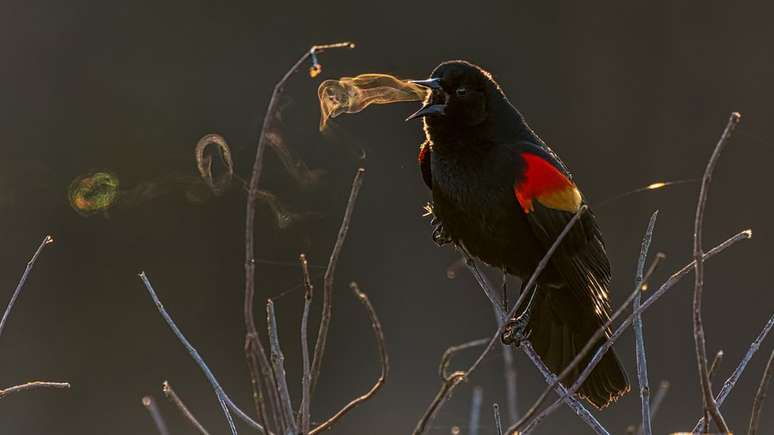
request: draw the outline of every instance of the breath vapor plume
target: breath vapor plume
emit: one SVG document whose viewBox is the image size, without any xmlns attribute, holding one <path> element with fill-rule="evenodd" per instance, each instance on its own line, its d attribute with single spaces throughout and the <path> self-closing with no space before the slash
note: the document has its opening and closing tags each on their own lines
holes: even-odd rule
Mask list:
<svg viewBox="0 0 774 435">
<path fill-rule="evenodd" d="M 334 118 L 344 113 L 358 113 L 372 104 L 387 104 L 397 102 L 420 101 L 425 99 L 428 89 L 387 74 L 369 73 L 371 74 L 362 74 L 355 77 L 343 77 L 337 80 L 327 80 L 321 83 L 318 89 L 318 94 L 321 110 L 320 131 L 325 130 L 329 119 Z"/>
</svg>

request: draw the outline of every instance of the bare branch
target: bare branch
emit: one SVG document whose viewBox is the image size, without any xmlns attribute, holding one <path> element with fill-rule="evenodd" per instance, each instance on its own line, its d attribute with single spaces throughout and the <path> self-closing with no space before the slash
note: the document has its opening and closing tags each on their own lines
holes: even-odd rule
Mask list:
<svg viewBox="0 0 774 435">
<path fill-rule="evenodd" d="M 473 393 L 471 403 L 471 411 L 469 425 L 469 435 L 479 435 L 480 417 L 481 405 L 482 401 L 483 391 L 482 387 L 477 386 L 473 388 Z"/>
<path fill-rule="evenodd" d="M 365 169 L 359 168 L 354 178 L 349 198 L 338 234 L 326 270 L 324 277 L 323 290 L 323 302 L 322 313 L 317 338 L 314 349 L 314 354 L 312 362 L 310 399 L 314 391 L 315 387 L 320 375 L 322 360 L 327 342 L 327 336 L 331 319 L 333 299 L 333 288 L 336 265 L 350 226 L 351 218 L 358 195 L 364 179 Z"/>
<path fill-rule="evenodd" d="M 659 387 L 653 399 L 651 409 L 651 418 L 655 417 L 663 402 L 670 388 L 670 383 L 664 379 L 659 385 Z"/>
<path fill-rule="evenodd" d="M 568 406 L 596 433 L 602 435 L 609 435 L 609 433 L 593 415 L 581 404 L 579 400 L 572 395 L 562 383 L 556 383 L 558 378 L 548 369 L 534 350 L 528 341 L 520 346 L 533 363 L 540 371 L 547 383 L 556 385 L 555 390 Z M 540 423 L 541 419 L 537 418 L 530 425 L 525 428 L 522 434 L 529 434 Z M 511 433 L 509 428 L 507 433 Z"/>
<path fill-rule="evenodd" d="M 493 405 L 493 410 L 495 423 L 496 427 L 497 435 L 503 435 L 501 417 L 500 418 L 499 406 L 496 402 Z"/>
<path fill-rule="evenodd" d="M 354 48 L 354 44 L 347 42 L 314 46 L 302 55 L 298 61 L 287 71 L 275 86 L 264 117 L 248 186 L 246 209 L 245 240 L 245 295 L 243 311 L 246 330 L 245 349 L 253 393 L 253 397 L 258 415 L 263 415 L 267 413 L 263 402 L 264 398 L 261 389 L 259 372 L 262 372 L 265 378 L 270 372 L 264 349 L 256 329 L 253 310 L 255 291 L 255 259 L 254 244 L 255 232 L 254 228 L 255 210 L 259 191 L 258 187 L 263 167 L 263 156 L 268 141 L 267 136 L 276 118 L 276 114 L 281 95 L 289 78 L 300 69 L 301 65 L 311 57 L 316 60 L 316 54 L 328 49 L 339 48 Z M 271 379 L 264 379 L 269 407 L 274 411 L 275 419 L 278 399 L 270 387 L 273 383 Z"/>
<path fill-rule="evenodd" d="M 452 382 L 447 381 L 443 383 L 440 390 L 415 427 L 413 435 L 423 434 L 434 418 L 437 412 L 457 385 L 477 368 L 499 339 L 505 328 L 504 321 L 497 329 L 480 355 L 466 371 L 456 372 L 450 375 Z M 563 239 L 580 217 L 588 209 L 584 204 L 567 224 L 539 263 L 510 312 L 500 318 L 512 318 L 518 311 L 526 296 L 531 290 L 537 278 L 546 266 L 551 257 Z M 460 247 L 466 257 L 468 266 L 479 284 L 489 298 L 493 305 L 500 307 L 495 293 L 487 283 L 471 258 L 464 248 Z"/>
<path fill-rule="evenodd" d="M 656 415 L 662 404 L 665 397 L 670 387 L 670 383 L 665 380 L 660 382 L 658 389 L 655 394 L 651 404 L 651 419 L 655 418 Z M 636 432 L 632 430 L 632 434 L 642 435 L 644 430 L 642 423 L 636 428 Z"/>
<path fill-rule="evenodd" d="M 313 287 L 309 271 L 307 257 L 301 253 L 299 258 L 301 263 L 304 280 L 305 291 L 303 312 L 301 326 L 301 341 L 303 372 L 302 379 L 302 399 L 299 408 L 298 424 L 302 433 L 305 434 L 309 432 L 311 425 L 310 398 L 311 388 L 311 372 L 308 339 L 308 321 L 309 313 L 313 296 Z"/>
<path fill-rule="evenodd" d="M 381 324 L 375 311 L 367 295 L 361 291 L 356 283 L 352 282 L 350 286 L 358 299 L 365 307 L 368 313 L 375 338 L 380 359 L 381 365 L 381 372 L 379 377 L 373 386 L 367 393 L 352 400 L 333 416 L 309 432 L 309 435 L 314 435 L 330 428 L 336 422 L 353 409 L 362 403 L 372 398 L 382 387 L 386 381 L 389 370 L 389 361 L 385 346 L 385 342 Z"/>
<path fill-rule="evenodd" d="M 702 315 L 702 303 L 704 270 L 703 268 L 704 256 L 702 244 L 702 235 L 705 207 L 712 174 L 721 152 L 740 120 L 740 113 L 733 112 L 711 156 L 704 173 L 697 205 L 694 227 L 693 249 L 695 277 L 695 281 L 693 297 L 693 325 L 696 355 L 702 395 L 702 399 L 705 413 L 709 413 L 721 433 L 729 433 L 729 428 L 718 408 L 713 396 L 707 361 L 706 346 Z"/>
<path fill-rule="evenodd" d="M 165 395 L 179 410 L 192 427 L 201 435 L 209 435 L 208 431 L 205 429 L 190 411 L 171 386 L 167 380 L 162 385 L 162 389 Z"/>
<path fill-rule="evenodd" d="M 751 416 L 748 431 L 748 435 L 756 435 L 759 429 L 761 412 L 767 395 L 768 385 L 774 373 L 774 350 L 772 350 L 760 382 L 757 389 L 753 404 Z"/>
<path fill-rule="evenodd" d="M 0 389 L 0 400 L 6 396 L 17 392 L 41 388 L 69 389 L 72 386 L 68 383 L 64 382 L 32 381 L 24 384 L 8 387 L 4 389 Z"/>
<path fill-rule="evenodd" d="M 601 359 L 604 354 L 632 323 L 634 316 L 641 313 L 649 307 L 693 269 L 693 261 L 670 276 L 638 309 L 633 311 L 598 349 L 592 359 L 576 380 L 572 387 L 568 390 L 569 394 L 574 394 L 596 365 Z M 637 294 L 641 289 L 636 287 L 627 299 L 603 326 L 599 328 L 576 357 L 563 372 L 574 369 L 591 349 L 594 342 L 602 336 L 632 303 Z M 751 237 L 751 230 L 745 230 L 733 236 L 706 253 L 704 258 L 705 260 L 724 250 L 737 242 Z M 524 425 L 540 408 L 555 384 L 544 391 L 527 414 L 518 422 L 508 429 L 508 433 L 514 432 Z M 562 397 L 561 397 L 533 418 L 542 419 L 558 408 Z M 561 373 L 558 379 L 562 378 Z"/>
<path fill-rule="evenodd" d="M 142 397 L 142 402 L 143 406 L 147 409 L 150 415 L 153 420 L 159 434 L 162 435 L 169 435 L 169 431 L 165 421 L 159 410 L 157 405 L 153 397 L 149 396 Z"/>
<path fill-rule="evenodd" d="M 448 381 L 453 377 L 454 373 L 450 374 L 447 371 L 451 362 L 451 358 L 457 353 L 470 348 L 482 346 L 488 343 L 489 338 L 480 338 L 482 339 L 473 340 L 462 344 L 449 347 L 442 356 L 439 366 L 439 375 L 442 380 Z"/>
<path fill-rule="evenodd" d="M 741 376 L 749 362 L 760 347 L 760 345 L 774 326 L 774 315 L 772 315 L 762 330 L 753 342 L 745 355 L 729 378 L 725 381 L 723 386 L 718 394 L 714 399 L 718 406 L 721 406 L 732 390 Z M 695 432 L 700 426 L 704 424 L 704 417 L 697 422 L 692 431 Z"/>
<path fill-rule="evenodd" d="M 711 378 L 712 378 L 719 366 L 722 361 L 724 355 L 724 351 L 721 349 L 716 353 L 715 357 L 714 357 L 709 369 L 709 374 Z"/>
<path fill-rule="evenodd" d="M 5 326 L 16 300 L 21 292 L 26 282 L 27 278 L 44 247 L 53 242 L 53 238 L 48 234 L 42 241 L 31 258 L 28 262 L 24 271 L 15 289 L 0 321 L 0 336 L 1 336 Z"/>
<path fill-rule="evenodd" d="M 270 343 L 272 368 L 276 382 L 276 388 L 279 394 L 280 400 L 280 409 L 283 419 L 283 424 L 280 426 L 282 433 L 296 433 L 297 431 L 289 392 L 284 364 L 284 355 L 282 352 L 279 341 L 277 324 L 273 301 L 269 299 L 266 304 L 268 333 Z"/>
<path fill-rule="evenodd" d="M 650 400 L 650 391 L 648 377 L 646 357 L 641 314 L 634 315 L 633 327 L 635 334 L 636 359 L 637 363 L 638 379 L 640 388 L 642 423 L 643 431 L 645 435 L 652 435 Z M 644 279 L 644 268 L 652 238 L 654 228 L 659 211 L 655 211 L 652 215 L 642 242 L 635 279 L 635 289 L 638 289 L 633 304 L 633 308 L 635 311 L 641 306 L 642 290 L 642 286 Z"/>
<path fill-rule="evenodd" d="M 225 416 L 230 430 L 233 435 L 237 433 L 232 417 L 228 409 L 230 409 L 236 413 L 238 417 L 247 423 L 253 428 L 262 433 L 266 433 L 263 427 L 248 416 L 233 402 L 220 385 L 216 378 L 203 359 L 177 326 L 162 304 L 145 272 L 140 272 L 139 276 L 145 286 L 162 317 L 178 339 L 183 345 L 200 368 L 210 383 L 220 404 Z"/>
</svg>

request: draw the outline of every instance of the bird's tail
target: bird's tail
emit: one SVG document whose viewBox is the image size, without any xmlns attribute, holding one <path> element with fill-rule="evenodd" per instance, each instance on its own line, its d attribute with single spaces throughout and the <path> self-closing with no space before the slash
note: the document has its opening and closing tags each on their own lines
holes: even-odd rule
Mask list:
<svg viewBox="0 0 774 435">
<path fill-rule="evenodd" d="M 537 290 L 535 305 L 530 318 L 530 340 L 535 350 L 547 366 L 553 373 L 558 374 L 568 365 L 583 348 L 589 339 L 602 324 L 593 307 L 580 303 L 570 289 L 539 286 Z M 585 399 L 597 408 L 602 409 L 613 403 L 630 389 L 626 373 L 614 352 L 611 348 L 593 370 L 577 392 L 578 396 Z M 562 383 L 568 387 L 572 385 L 596 352 L 593 349 Z M 600 338 L 597 346 L 603 342 Z"/>
</svg>

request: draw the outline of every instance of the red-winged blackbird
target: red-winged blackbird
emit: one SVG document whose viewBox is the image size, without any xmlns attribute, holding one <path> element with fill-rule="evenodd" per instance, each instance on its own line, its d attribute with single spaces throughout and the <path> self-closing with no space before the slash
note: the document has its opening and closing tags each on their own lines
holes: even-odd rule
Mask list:
<svg viewBox="0 0 774 435">
<path fill-rule="evenodd" d="M 441 244 L 449 242 L 459 245 L 491 266 L 526 280 L 568 222 L 585 202 L 569 171 L 559 158 L 530 128 L 519 111 L 514 108 L 490 74 L 479 67 L 464 61 L 451 61 L 440 64 L 432 73 L 430 79 L 414 82 L 432 90 L 423 107 L 408 119 L 422 117 L 427 140 L 421 146 L 419 156 L 422 177 L 432 192 L 432 209 L 435 219 L 434 239 Z M 523 332 L 545 363 L 554 373 L 558 373 L 568 365 L 600 326 L 609 319 L 611 309 L 608 292 L 611 272 L 602 237 L 592 212 L 588 209 L 563 241 L 538 279 L 529 303 L 513 321 Z M 603 357 L 577 393 L 598 408 L 604 408 L 630 390 L 627 376 L 612 349 Z M 571 385 L 591 358 L 590 354 L 564 383 Z"/>
</svg>

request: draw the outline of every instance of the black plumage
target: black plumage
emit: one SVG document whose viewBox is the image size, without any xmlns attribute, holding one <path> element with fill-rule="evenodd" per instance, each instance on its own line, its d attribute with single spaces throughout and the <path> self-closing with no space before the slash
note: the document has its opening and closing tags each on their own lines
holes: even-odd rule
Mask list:
<svg viewBox="0 0 774 435">
<path fill-rule="evenodd" d="M 475 65 L 462 61 L 441 63 L 431 74 L 431 79 L 417 82 L 432 89 L 423 108 L 411 117 L 423 117 L 427 140 L 420 149 L 421 176 L 432 192 L 432 208 L 443 239 L 464 246 L 471 254 L 492 266 L 526 280 L 577 209 L 584 202 L 572 179 L 572 175 L 558 157 L 529 127 L 520 113 L 514 108 L 490 74 Z M 557 374 L 575 357 L 591 336 L 610 317 L 609 288 L 611 272 L 602 236 L 590 209 L 572 229 L 540 276 L 526 329 L 530 342 L 549 368 Z M 629 390 L 627 375 L 611 349 L 579 389 L 579 394 L 598 408 L 604 408 Z M 570 385 L 579 374 L 578 369 L 564 382 Z"/>
</svg>

